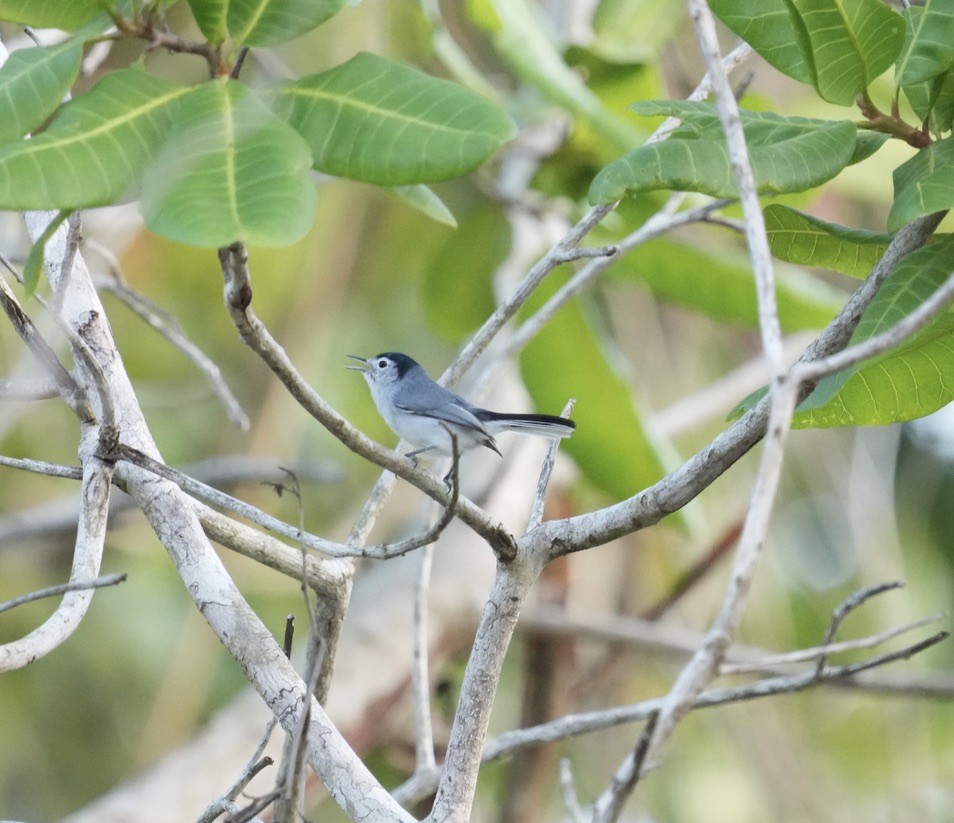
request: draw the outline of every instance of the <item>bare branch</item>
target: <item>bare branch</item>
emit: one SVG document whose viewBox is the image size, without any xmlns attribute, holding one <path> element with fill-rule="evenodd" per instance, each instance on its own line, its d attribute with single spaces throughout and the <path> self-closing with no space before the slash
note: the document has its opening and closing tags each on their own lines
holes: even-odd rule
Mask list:
<svg viewBox="0 0 954 823">
<path fill-rule="evenodd" d="M 78 524 L 70 579 L 71 583 L 88 583 L 98 577 L 106 531 L 107 513 L 113 467 L 92 457 L 85 463 L 82 491 L 83 503 Z M 84 617 L 92 598 L 93 590 L 87 585 L 82 588 L 67 591 L 54 613 L 40 626 L 21 639 L 0 645 L 0 672 L 21 668 L 48 654 L 65 641 L 76 629 Z"/>
<path fill-rule="evenodd" d="M 127 579 L 127 573 L 120 573 L 103 576 L 92 580 L 85 581 L 79 580 L 38 590 L 0 603 L 0 613 L 27 603 L 46 598 L 59 596 L 69 592 L 113 586 L 123 582 Z"/>
<path fill-rule="evenodd" d="M 50 463 L 43 461 L 0 456 L 0 466 L 7 467 L 44 475 L 66 479 L 79 480 L 83 478 L 83 471 L 81 467 L 77 467 Z"/>
<path fill-rule="evenodd" d="M 56 382 L 50 378 L 35 378 L 19 380 L 0 379 L 0 399 L 15 401 L 33 401 L 50 399 L 61 396 Z"/>
<path fill-rule="evenodd" d="M 780 380 L 785 368 L 782 354 L 781 333 L 778 315 L 773 268 L 765 227 L 736 98 L 723 65 L 723 58 L 720 51 L 713 17 L 706 0 L 688 0 L 688 7 L 699 48 L 705 62 L 715 98 L 716 107 L 725 133 L 728 152 L 744 215 L 746 235 L 750 256 L 754 269 L 762 344 L 769 364 L 773 384 Z"/>
<path fill-rule="evenodd" d="M 187 337 L 177 320 L 145 297 L 129 287 L 119 277 L 118 262 L 109 250 L 97 245 L 97 251 L 108 260 L 114 277 L 97 280 L 97 286 L 115 297 L 184 354 L 196 367 L 224 408 L 231 422 L 242 430 L 248 430 L 250 424 L 248 416 L 226 382 L 218 365 Z"/>
<path fill-rule="evenodd" d="M 527 531 L 531 530 L 541 523 L 543 518 L 546 494 L 560 441 L 556 439 L 551 439 L 540 471 L 535 496 L 532 504 Z M 561 417 L 569 417 L 575 405 L 575 399 L 571 398 L 565 405 L 561 412 Z"/>
<path fill-rule="evenodd" d="M 559 779 L 563 801 L 571 823 L 584 823 L 585 819 L 576 794 L 571 764 L 569 758 L 561 758 L 559 765 Z"/>
<path fill-rule="evenodd" d="M 413 612 L 413 649 L 411 690 L 414 715 L 415 743 L 415 769 L 433 770 L 436 766 L 433 730 L 431 718 L 431 699 L 429 669 L 428 597 L 433 556 L 433 544 L 428 544 L 419 554 L 419 570 L 415 582 Z"/>
</svg>

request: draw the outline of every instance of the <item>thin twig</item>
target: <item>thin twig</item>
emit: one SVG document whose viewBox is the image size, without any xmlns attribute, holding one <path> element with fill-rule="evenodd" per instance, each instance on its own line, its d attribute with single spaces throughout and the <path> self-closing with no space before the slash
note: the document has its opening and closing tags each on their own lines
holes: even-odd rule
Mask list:
<svg viewBox="0 0 954 823">
<path fill-rule="evenodd" d="M 828 667 L 819 678 L 813 670 L 796 674 L 765 678 L 752 684 L 704 691 L 693 701 L 692 710 L 715 707 L 737 702 L 798 692 L 821 685 L 841 685 L 862 672 L 908 658 L 947 639 L 950 632 L 940 631 L 923 640 L 897 651 L 879 655 L 858 663 Z M 606 709 L 572 714 L 537 726 L 505 732 L 488 742 L 481 755 L 481 762 L 486 763 L 509 756 L 522 749 L 596 732 L 626 724 L 644 721 L 662 708 L 664 698 L 655 698 L 633 704 Z M 397 788 L 393 793 L 402 805 L 408 805 L 432 793 L 437 783 L 438 772 L 434 772 L 428 781 L 423 774 Z"/>
<path fill-rule="evenodd" d="M 544 511 L 546 494 L 560 441 L 555 438 L 550 440 L 540 471 L 536 491 L 531 508 L 527 531 L 531 530 L 542 522 Z M 571 398 L 562 409 L 561 416 L 567 418 L 572 412 L 576 402 L 575 398 Z"/>
<path fill-rule="evenodd" d="M 23 380 L 0 379 L 0 399 L 11 401 L 37 401 L 55 398 L 60 396 L 56 382 L 50 378 L 32 378 Z"/>
<path fill-rule="evenodd" d="M 436 765 L 431 709 L 431 695 L 429 669 L 428 597 L 433 556 L 433 544 L 427 544 L 419 554 L 419 568 L 415 581 L 413 611 L 413 629 L 412 633 L 413 649 L 411 685 L 415 736 L 415 769 L 433 769 Z"/>
<path fill-rule="evenodd" d="M 86 581 L 78 580 L 41 589 L 0 603 L 0 613 L 27 603 L 46 598 L 59 596 L 68 592 L 99 588 L 120 584 L 128 578 L 126 573 L 105 575 L 95 579 Z"/>
<path fill-rule="evenodd" d="M 576 793 L 570 759 L 563 757 L 559 763 L 559 779 L 564 806 L 570 819 L 571 823 L 584 823 L 585 819 Z"/>
</svg>

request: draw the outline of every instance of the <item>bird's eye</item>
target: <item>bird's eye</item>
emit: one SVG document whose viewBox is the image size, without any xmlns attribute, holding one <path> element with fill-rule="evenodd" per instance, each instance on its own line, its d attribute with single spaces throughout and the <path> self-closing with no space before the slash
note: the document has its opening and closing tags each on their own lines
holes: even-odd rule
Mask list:
<svg viewBox="0 0 954 823">
<path fill-rule="evenodd" d="M 380 359 L 377 364 L 380 369 L 385 369 L 388 365 L 388 361 L 385 359 Z"/>
</svg>

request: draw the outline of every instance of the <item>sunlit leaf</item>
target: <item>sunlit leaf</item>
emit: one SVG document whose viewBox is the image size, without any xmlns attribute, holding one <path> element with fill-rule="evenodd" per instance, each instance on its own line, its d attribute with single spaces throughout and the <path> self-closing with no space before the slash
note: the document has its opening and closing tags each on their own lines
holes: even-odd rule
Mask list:
<svg viewBox="0 0 954 823">
<path fill-rule="evenodd" d="M 734 323 L 758 327 L 758 309 L 751 265 L 745 255 L 726 253 L 714 254 L 709 250 L 666 239 L 659 239 L 643 244 L 637 249 L 620 257 L 607 271 L 608 275 L 642 282 L 658 296 L 703 313 L 721 322 Z M 844 302 L 837 294 L 823 284 L 799 272 L 779 271 L 777 275 L 777 298 L 781 324 L 786 331 L 822 327 L 828 323 Z"/>
<path fill-rule="evenodd" d="M 422 285 L 425 314 L 430 327 L 443 338 L 457 342 L 479 327 L 493 311 L 495 306 L 491 277 L 496 266 L 506 257 L 511 241 L 510 225 L 498 209 L 481 209 L 467 215 L 427 267 Z M 462 254 L 461 249 L 480 249 L 480 254 Z"/>
<path fill-rule="evenodd" d="M 608 108 L 583 80 L 564 60 L 559 46 L 549 33 L 549 28 L 538 9 L 524 0 L 490 0 L 501 25 L 493 36 L 494 47 L 513 72 L 526 84 L 539 90 L 549 101 L 558 105 L 587 123 L 606 140 L 611 143 L 615 152 L 624 151 L 639 143 L 641 133 L 635 123 L 631 124 Z"/>
<path fill-rule="evenodd" d="M 607 203 L 638 192 L 661 189 L 702 192 L 717 197 L 735 197 L 737 190 L 720 123 L 713 107 L 707 104 L 672 101 L 648 101 L 632 106 L 640 115 L 671 114 L 685 118 L 684 123 L 664 142 L 640 147 L 606 166 L 593 181 L 588 195 L 591 203 Z M 856 128 L 852 123 L 783 116 L 768 112 L 742 111 L 741 115 L 750 158 L 758 189 L 762 193 L 797 192 L 819 185 L 837 175 L 851 160 L 856 144 Z"/>
<path fill-rule="evenodd" d="M 309 176 L 310 154 L 302 138 L 243 86 L 235 81 L 222 79 L 205 83 L 193 89 L 180 105 L 167 138 L 143 177 L 142 208 L 148 227 L 160 234 L 183 243 L 206 247 L 220 247 L 238 240 L 265 246 L 286 245 L 302 237 L 312 224 L 315 210 L 315 188 Z"/>
<path fill-rule="evenodd" d="M 780 204 L 769 204 L 763 211 L 770 248 L 775 257 L 796 264 L 833 270 L 854 277 L 866 277 L 885 251 L 892 238 L 890 234 L 872 232 L 831 223 Z"/>
<path fill-rule="evenodd" d="M 610 366 L 578 303 L 572 302 L 560 310 L 525 349 L 520 357 L 521 374 L 537 410 L 546 413 L 558 413 L 571 396 L 577 400 L 572 416 L 577 425 L 575 434 L 561 442 L 560 449 L 569 453 L 589 480 L 612 497 L 619 499 L 627 497 L 658 480 L 666 473 L 657 446 L 643 424 L 630 383 Z M 535 306 L 556 287 L 556 283 L 549 280 L 530 306 Z"/>
<path fill-rule="evenodd" d="M 347 0 L 228 0 L 227 24 L 229 32 L 236 43 L 251 46 L 274 46 L 304 34 L 327 20 L 343 8 Z"/>
<path fill-rule="evenodd" d="M 949 70 L 954 64 L 954 5 L 948 0 L 927 0 L 924 7 L 912 6 L 903 10 L 906 27 L 906 41 L 896 69 L 896 84 L 902 87 L 926 81 Z"/>
<path fill-rule="evenodd" d="M 465 88 L 370 53 L 361 53 L 338 67 L 289 84 L 280 91 L 279 110 L 311 146 L 316 169 L 330 174 L 388 186 L 438 181 L 462 175 L 480 166 L 503 142 L 513 135 L 513 123 L 500 108 Z"/>
<path fill-rule="evenodd" d="M 825 378 L 800 407 L 792 423 L 799 427 L 823 427 L 853 425 L 877 425 L 906 421 L 927 415 L 954 400 L 954 311 L 949 307 L 931 323 L 897 349 L 856 367 Z M 890 328 L 922 304 L 954 271 L 954 237 L 948 235 L 905 257 L 899 264 L 866 311 L 852 338 L 852 344 L 866 340 Z"/>
<path fill-rule="evenodd" d="M 912 220 L 954 206 L 954 138 L 950 138 L 934 143 L 921 150 L 912 158 L 894 170 L 893 174 L 895 199 L 888 220 L 888 228 L 895 231 Z"/>
<path fill-rule="evenodd" d="M 62 108 L 46 131 L 30 140 L 6 145 L 0 149 L 0 209 L 73 209 L 114 203 L 136 195 L 138 180 L 170 122 L 175 105 L 190 90 L 149 75 L 138 69 L 123 69 L 108 73 L 97 85 Z"/>
<path fill-rule="evenodd" d="M 7 142 L 34 130 L 57 108 L 78 74 L 82 58 L 82 42 L 71 40 L 59 46 L 23 49 L 10 55 L 0 70 L 0 143 Z"/>
<path fill-rule="evenodd" d="M 93 18 L 103 11 L 103 0 L 0 0 L 0 19 L 40 27 L 58 28 L 68 30 L 74 29 Z"/>
<path fill-rule="evenodd" d="M 453 213 L 431 188 L 423 184 L 397 186 L 390 189 L 393 193 L 407 203 L 436 222 L 454 228 L 458 225 Z"/>
</svg>

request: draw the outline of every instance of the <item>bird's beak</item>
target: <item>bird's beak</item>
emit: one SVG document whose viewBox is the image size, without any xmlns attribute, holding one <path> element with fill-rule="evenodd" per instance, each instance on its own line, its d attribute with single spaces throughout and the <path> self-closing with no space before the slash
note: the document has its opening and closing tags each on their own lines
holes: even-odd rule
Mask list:
<svg viewBox="0 0 954 823">
<path fill-rule="evenodd" d="M 349 353 L 348 357 L 352 358 L 361 362 L 362 366 L 346 366 L 347 369 L 351 370 L 355 370 L 363 373 L 367 371 L 369 367 L 367 359 Z"/>
</svg>

